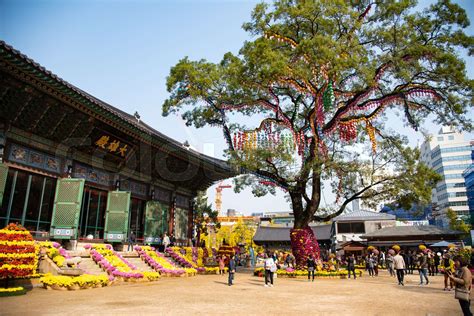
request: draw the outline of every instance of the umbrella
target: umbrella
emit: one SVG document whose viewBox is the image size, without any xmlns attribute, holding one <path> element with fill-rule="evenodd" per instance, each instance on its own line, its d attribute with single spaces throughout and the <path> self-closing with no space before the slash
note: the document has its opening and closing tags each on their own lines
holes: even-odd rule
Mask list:
<svg viewBox="0 0 474 316">
<path fill-rule="evenodd" d="M 435 243 L 430 246 L 432 247 L 447 247 L 450 243 L 446 241 L 441 241 L 436 243 Z"/>
</svg>

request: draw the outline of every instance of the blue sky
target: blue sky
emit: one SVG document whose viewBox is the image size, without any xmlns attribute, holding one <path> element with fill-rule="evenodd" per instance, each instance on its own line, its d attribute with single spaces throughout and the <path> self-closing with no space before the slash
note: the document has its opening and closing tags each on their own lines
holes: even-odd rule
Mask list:
<svg viewBox="0 0 474 316">
<path fill-rule="evenodd" d="M 186 127 L 178 116 L 161 117 L 161 105 L 167 96 L 165 81 L 171 67 L 186 55 L 195 60 L 203 58 L 217 63 L 227 51 L 237 53 L 244 41 L 251 38 L 240 28 L 243 23 L 250 20 L 250 14 L 257 1 L 250 0 L 230 1 L 225 0 L 203 1 L 154 1 L 148 0 L 128 1 L 122 0 L 112 1 L 16 0 L 10 1 L 0 0 L 0 38 L 62 78 L 104 101 L 129 113 L 139 112 L 143 120 L 161 132 L 179 141 L 188 140 L 192 146 L 202 152 L 204 144 L 213 144 L 216 157 L 220 157 L 224 144 L 220 130 L 208 128 L 198 130 Z M 253 198 L 248 190 L 238 195 L 229 190 L 223 190 L 223 209 L 232 208 L 247 214 L 258 211 L 288 211 L 289 207 L 281 193 L 276 197 Z M 474 0 L 458 1 L 466 10 L 474 23 Z M 468 61 L 470 77 L 474 77 L 473 62 L 471 57 Z M 214 189 L 208 190 L 210 202 L 214 200 Z M 421 139 L 421 135 L 413 134 L 413 139 Z M 474 34 L 472 24 L 467 33 Z M 424 0 L 421 5 L 432 1 Z"/>
</svg>

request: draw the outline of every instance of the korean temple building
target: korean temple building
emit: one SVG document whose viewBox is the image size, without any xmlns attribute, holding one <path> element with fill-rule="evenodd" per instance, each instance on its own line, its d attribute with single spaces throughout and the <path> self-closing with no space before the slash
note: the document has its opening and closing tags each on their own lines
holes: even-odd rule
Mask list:
<svg viewBox="0 0 474 316">
<path fill-rule="evenodd" d="M 108 242 L 124 242 L 131 230 L 140 238 L 151 243 L 165 232 L 174 235 L 178 243 L 185 243 L 191 238 L 193 223 L 193 208 L 192 201 L 198 190 L 205 190 L 216 181 L 236 175 L 235 171 L 224 161 L 203 155 L 166 136 L 147 125 L 137 117 L 128 114 L 96 98 L 63 80 L 0 40 L 0 228 L 11 222 L 20 223 L 38 236 L 48 236 L 53 239 L 80 239 L 86 237 Z"/>
</svg>

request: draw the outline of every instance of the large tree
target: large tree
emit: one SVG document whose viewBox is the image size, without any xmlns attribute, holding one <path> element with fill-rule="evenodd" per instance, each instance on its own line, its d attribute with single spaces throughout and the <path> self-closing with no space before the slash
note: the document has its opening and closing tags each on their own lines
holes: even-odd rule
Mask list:
<svg viewBox="0 0 474 316">
<path fill-rule="evenodd" d="M 270 5 L 258 4 L 253 11 L 251 21 L 242 27 L 252 35 L 252 40 L 244 43 L 238 55 L 227 53 L 218 65 L 204 60 L 194 61 L 184 58 L 172 68 L 166 84 L 171 96 L 163 104 L 163 115 L 182 110 L 187 124 L 198 128 L 207 125 L 221 127 L 228 146 L 227 157 L 247 175 L 237 179 L 237 190 L 244 185 L 252 185 L 255 195 L 262 195 L 279 187 L 286 191 L 291 202 L 295 220 L 291 236 L 293 251 L 300 265 L 309 253 L 318 254 L 317 241 L 308 225 L 312 220 L 325 221 L 341 213 L 350 201 L 360 198 L 372 203 L 385 199 L 396 200 L 403 205 L 416 201 L 420 203 L 429 201 L 431 188 L 439 178 L 428 168 L 419 162 L 419 152 L 408 148 L 401 132 L 405 127 L 419 128 L 425 118 L 432 118 L 436 123 L 471 129 L 471 122 L 466 118 L 473 99 L 473 81 L 467 78 L 464 60 L 459 55 L 463 48 L 472 54 L 474 39 L 462 31 L 470 24 L 465 11 L 457 5 L 445 0 L 418 12 L 415 0 L 399 0 L 351 1 L 337 0 L 303 1 L 279 0 Z M 330 181 L 336 195 L 335 208 L 321 208 L 323 184 Z M 399 128 L 389 129 L 386 120 L 393 120 L 395 116 L 386 116 L 390 111 L 400 114 Z M 371 150 L 365 150 L 364 145 L 370 144 Z"/>
</svg>

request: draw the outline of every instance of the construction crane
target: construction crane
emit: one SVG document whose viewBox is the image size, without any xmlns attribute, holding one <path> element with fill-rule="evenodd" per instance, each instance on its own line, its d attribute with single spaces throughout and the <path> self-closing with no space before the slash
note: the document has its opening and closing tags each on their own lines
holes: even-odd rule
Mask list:
<svg viewBox="0 0 474 316">
<path fill-rule="evenodd" d="M 232 186 L 230 185 L 224 185 L 221 180 L 217 186 L 216 188 L 215 203 L 216 209 L 218 212 L 218 216 L 223 216 L 222 211 L 222 190 L 228 188 L 232 188 Z"/>
</svg>

